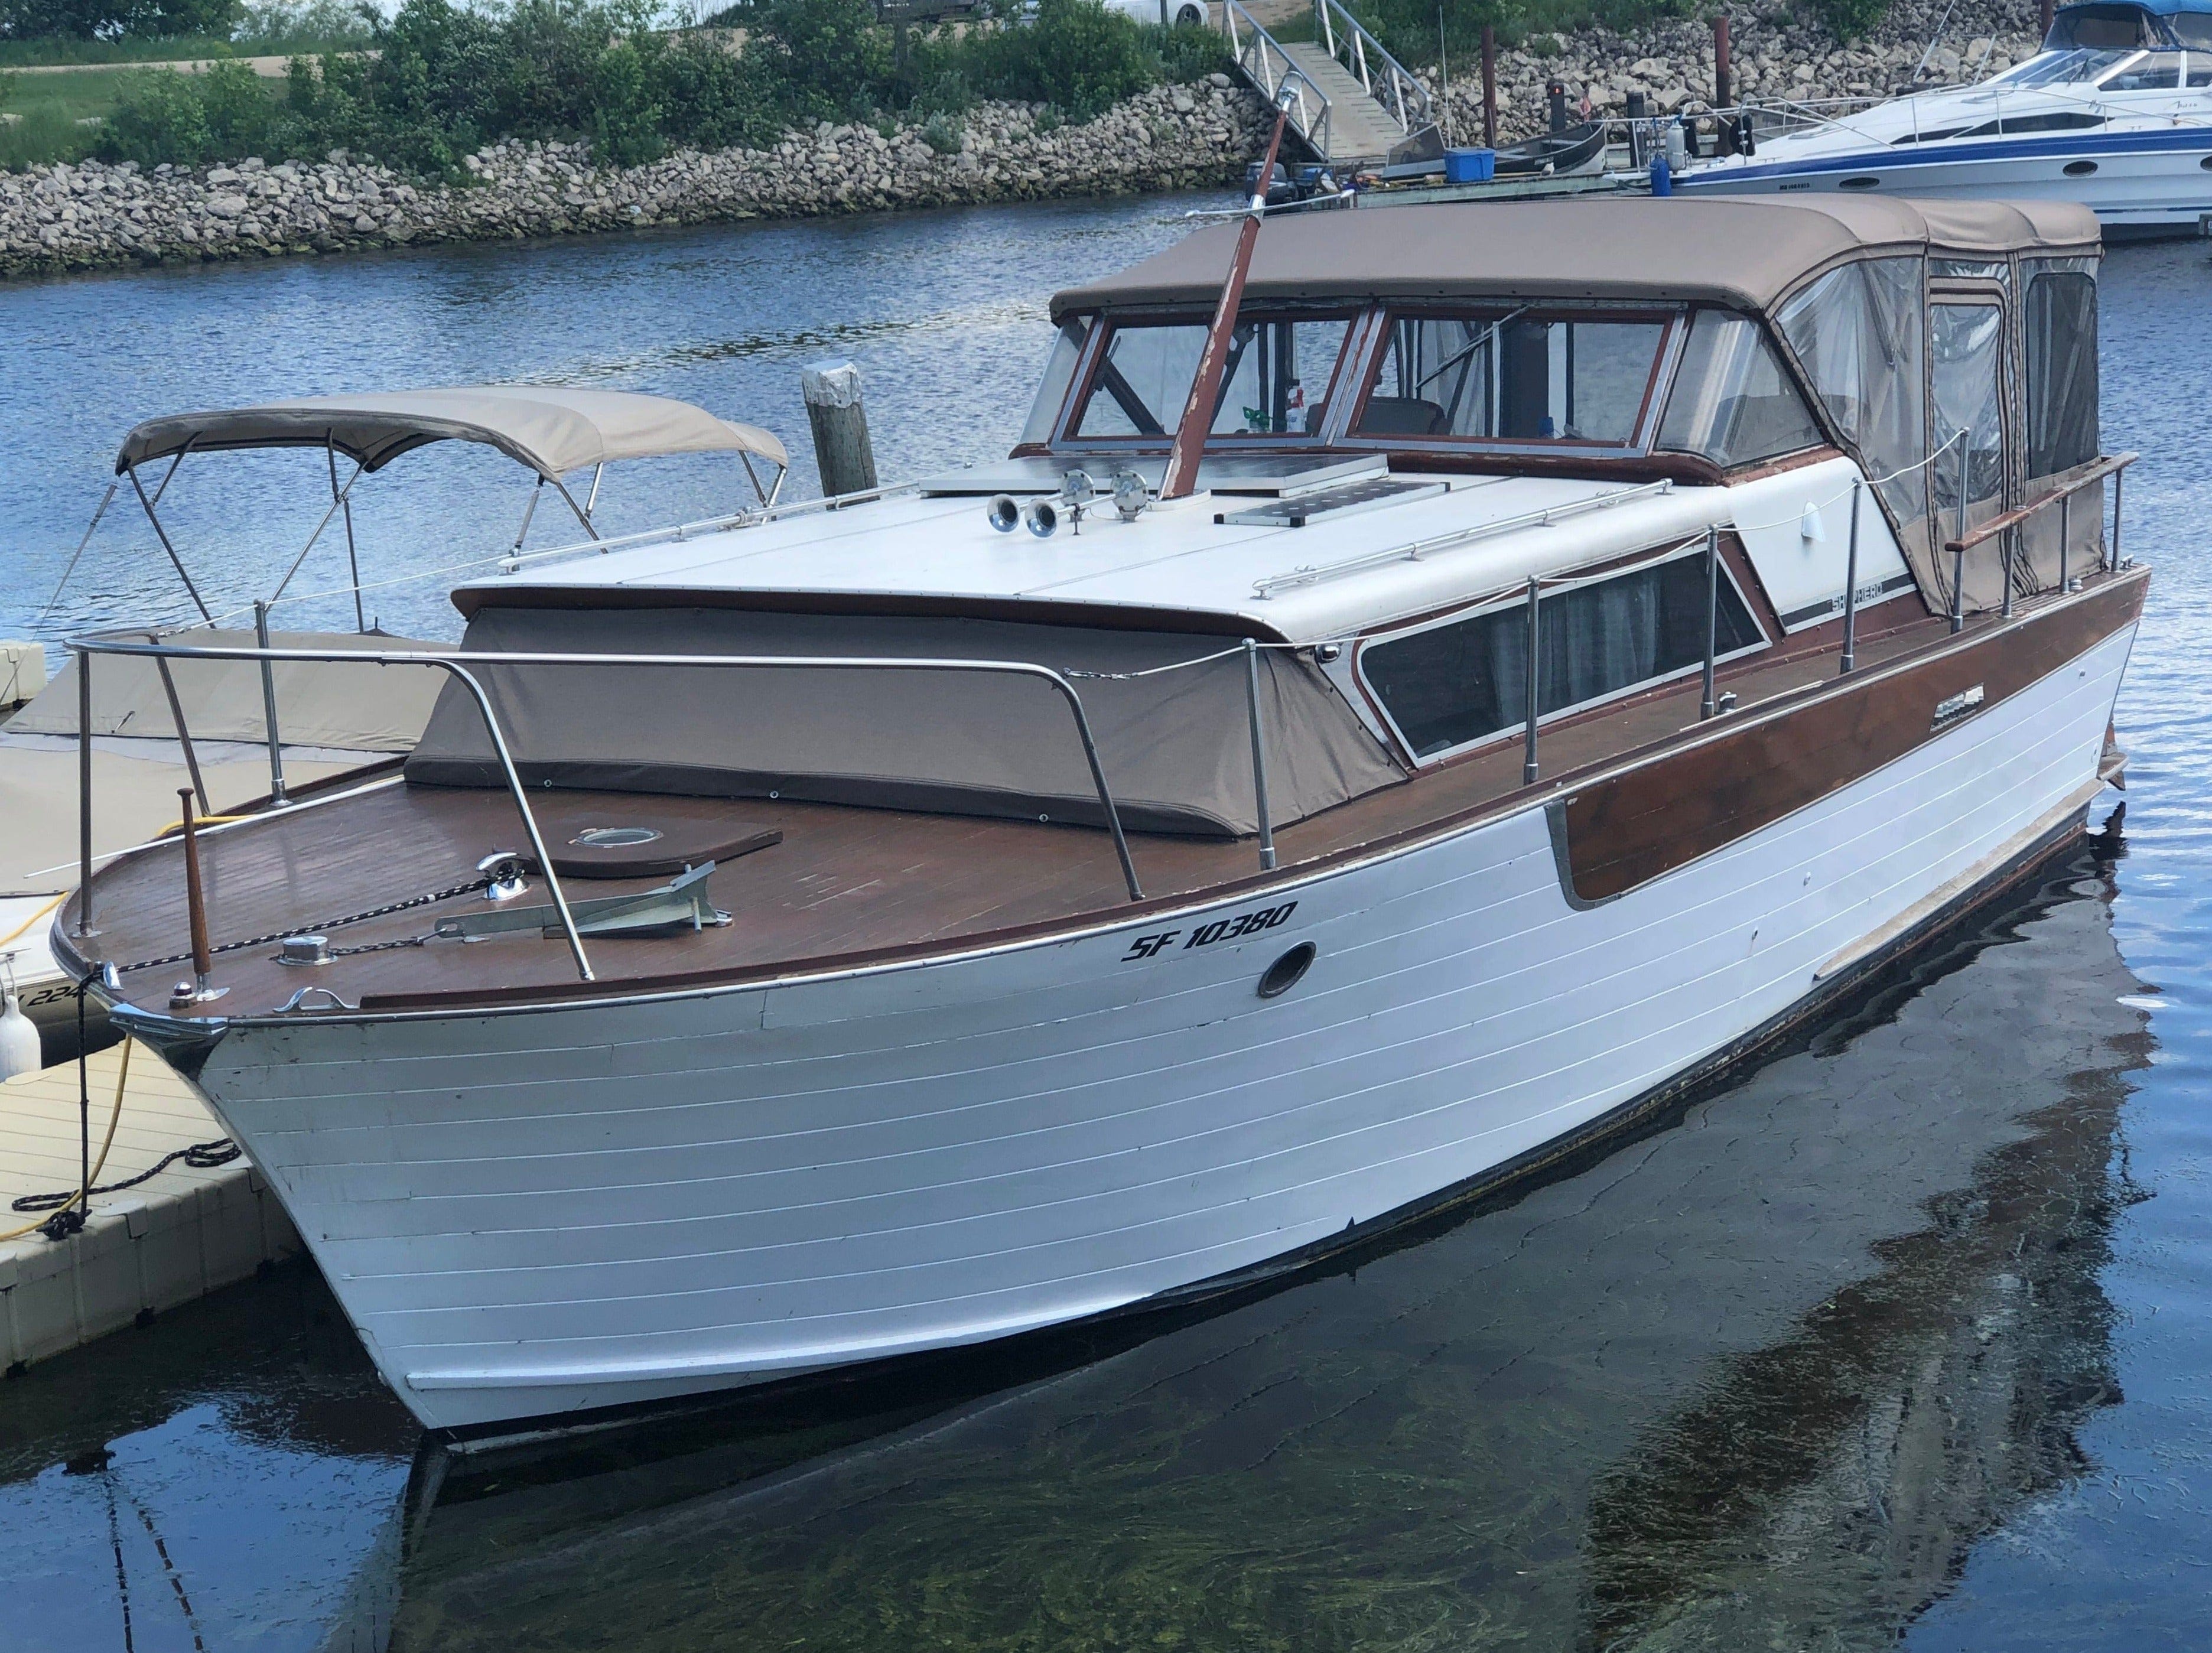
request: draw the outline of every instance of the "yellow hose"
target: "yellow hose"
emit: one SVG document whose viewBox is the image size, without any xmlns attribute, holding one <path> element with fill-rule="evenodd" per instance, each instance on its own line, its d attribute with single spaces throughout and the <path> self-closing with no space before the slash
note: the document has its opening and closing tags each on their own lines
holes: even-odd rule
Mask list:
<svg viewBox="0 0 2212 1653">
<path fill-rule="evenodd" d="M 96 1185 L 109 1153 L 119 1121 L 129 1073 L 131 1054 L 135 1041 L 125 1037 L 111 1118 L 97 1159 L 94 1162 L 89 1176 L 75 1198 L 84 1202 L 88 1208 L 89 1189 Z M 17 1239 L 40 1229 L 52 1218 L 50 1213 L 12 1231 L 0 1232 L 0 1243 Z"/>
<path fill-rule="evenodd" d="M 55 896 L 29 916 L 14 930 L 5 936 L 0 938 L 0 948 L 4 948 L 21 937 L 40 921 L 53 912 L 67 899 L 68 892 L 64 892 Z"/>
<path fill-rule="evenodd" d="M 250 814 L 206 814 L 194 816 L 195 827 L 220 823 L 226 823 L 255 818 Z M 153 836 L 156 841 L 182 832 L 184 823 L 181 817 L 166 825 Z"/>
</svg>

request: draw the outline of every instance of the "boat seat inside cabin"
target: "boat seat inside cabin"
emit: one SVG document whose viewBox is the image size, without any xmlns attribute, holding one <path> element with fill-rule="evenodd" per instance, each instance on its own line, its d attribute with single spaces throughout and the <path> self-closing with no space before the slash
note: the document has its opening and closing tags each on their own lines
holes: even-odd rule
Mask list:
<svg viewBox="0 0 2212 1653">
<path fill-rule="evenodd" d="M 1359 434 L 1375 435 L 1433 435 L 1447 432 L 1449 417 L 1442 405 L 1421 398 L 1373 396 L 1369 398 L 1359 421 Z"/>
</svg>

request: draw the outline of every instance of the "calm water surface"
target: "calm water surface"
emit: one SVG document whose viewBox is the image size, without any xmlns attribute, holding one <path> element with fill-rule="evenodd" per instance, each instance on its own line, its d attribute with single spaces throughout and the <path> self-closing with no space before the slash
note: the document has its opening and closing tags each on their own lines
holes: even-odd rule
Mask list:
<svg viewBox="0 0 2212 1653">
<path fill-rule="evenodd" d="M 2104 283 L 2107 447 L 2145 453 L 2128 486 L 2130 547 L 2159 568 L 2118 722 L 2134 758 L 2125 822 L 1824 1028 L 1632 1143 L 1515 1200 L 1408 1236 L 1328 1274 L 1127 1342 L 1069 1341 L 953 1360 L 824 1401 L 728 1410 L 540 1459 L 454 1464 L 422 1454 L 310 1273 L 284 1270 L 0 1386 L 0 1646 L 44 1649 L 2182 1649 L 2212 1645 L 2212 1139 L 2206 1121 L 2212 877 L 2212 577 L 2200 531 L 2212 515 L 2202 410 L 2212 402 L 2207 253 L 2189 245 L 2115 252 Z M 345 386 L 515 378 L 666 391 L 803 438 L 796 367 L 830 351 L 862 362 L 887 475 L 1003 451 L 1042 355 L 1045 295 L 1176 237 L 1180 203 L 954 214 L 0 289 L 0 635 L 21 634 L 46 600 L 128 420 L 171 408 Z M 317 473 L 296 454 L 189 465 L 175 488 L 179 544 L 222 606 L 249 597 L 313 526 Z M 362 495 L 363 550 L 392 575 L 496 549 L 526 490 L 496 459 L 431 451 L 399 461 Z M 104 536 L 40 632 L 178 604 L 149 535 Z M 733 494 L 712 465 L 672 463 L 607 501 L 619 526 L 714 509 Z M 387 626 L 453 635 L 436 582 L 379 594 Z"/>
</svg>

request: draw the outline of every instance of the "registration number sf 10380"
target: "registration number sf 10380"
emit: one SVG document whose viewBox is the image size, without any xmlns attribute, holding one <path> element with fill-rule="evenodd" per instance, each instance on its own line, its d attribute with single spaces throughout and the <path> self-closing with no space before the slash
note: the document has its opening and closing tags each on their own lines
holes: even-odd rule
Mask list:
<svg viewBox="0 0 2212 1653">
<path fill-rule="evenodd" d="M 1152 958 L 1179 942 L 1183 948 L 1201 948 L 1277 927 L 1290 918 L 1297 904 L 1294 900 L 1275 907 L 1261 909 L 1203 924 L 1189 931 L 1170 930 L 1137 937 L 1121 959 L 1123 963 Z"/>
</svg>

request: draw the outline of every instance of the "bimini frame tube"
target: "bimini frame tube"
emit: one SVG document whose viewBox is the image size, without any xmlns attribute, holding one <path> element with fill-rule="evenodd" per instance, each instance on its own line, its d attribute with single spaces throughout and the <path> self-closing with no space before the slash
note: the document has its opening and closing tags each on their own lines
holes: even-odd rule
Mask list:
<svg viewBox="0 0 2212 1653">
<path fill-rule="evenodd" d="M 155 500 L 148 497 L 134 466 L 127 469 L 126 472 L 148 519 L 204 621 L 212 625 L 213 617 L 190 576 L 155 511 Z M 172 477 L 183 455 L 181 451 L 171 469 Z M 165 491 L 167 480 L 166 477 L 161 488 Z"/>
</svg>

